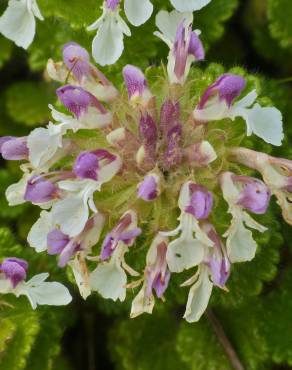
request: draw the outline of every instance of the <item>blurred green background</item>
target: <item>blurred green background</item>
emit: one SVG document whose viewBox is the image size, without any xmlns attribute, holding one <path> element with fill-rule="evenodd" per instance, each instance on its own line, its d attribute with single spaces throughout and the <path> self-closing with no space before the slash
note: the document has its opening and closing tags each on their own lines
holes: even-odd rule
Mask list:
<svg viewBox="0 0 292 370">
<path fill-rule="evenodd" d="M 229 285 L 230 293 L 216 291 L 211 300 L 209 315 L 204 316 L 198 324 L 188 324 L 181 319 L 187 293 L 175 283 L 171 285 L 166 304 L 157 304 L 152 316 L 143 316 L 133 320 L 128 319 L 130 303 L 134 295 L 130 293 L 123 304 L 104 300 L 95 294 L 85 302 L 81 300 L 68 272 L 57 268 L 55 258 L 42 254 L 38 255 L 27 246 L 26 234 L 38 216 L 39 210 L 28 205 L 9 208 L 3 195 L 7 186 L 19 178 L 18 163 L 1 161 L 0 174 L 0 257 L 16 256 L 28 259 L 31 263 L 30 274 L 49 270 L 52 279 L 63 281 L 74 295 L 73 303 L 65 308 L 40 308 L 33 312 L 25 298 L 15 299 L 9 296 L 0 296 L 0 370 L 229 370 L 234 368 L 221 343 L 222 335 L 216 331 L 217 323 L 223 329 L 245 370 L 277 370 L 292 369 L 292 241 L 291 228 L 283 223 L 278 206 L 273 202 L 268 214 L 261 221 L 271 230 L 258 238 L 259 247 L 256 257 L 252 262 L 234 266 Z M 206 76 L 212 76 L 234 67 L 242 67 L 257 80 L 263 95 L 269 97 L 283 113 L 286 138 L 284 146 L 274 150 L 273 154 L 292 159 L 292 0 L 213 0 L 208 6 L 194 14 L 194 27 L 202 30 L 202 39 L 207 50 L 206 61 L 200 65 Z M 86 32 L 85 27 L 93 22 L 100 14 L 101 0 L 56 0 L 37 0 L 46 21 L 37 24 L 37 35 L 27 53 L 0 36 L 0 135 L 25 135 L 36 126 L 45 125 L 50 118 L 48 104 L 57 101 L 54 92 L 57 86 L 45 78 L 44 70 L 48 57 L 61 60 L 61 48 L 64 43 L 74 40 L 89 50 L 93 35 Z M 122 82 L 121 69 L 127 62 L 145 68 L 151 65 L 159 65 L 167 57 L 167 48 L 153 35 L 155 24 L 154 14 L 150 21 L 138 29 L 132 27 L 133 36 L 125 40 L 125 52 L 117 64 L 101 69 L 118 87 Z M 153 0 L 155 11 L 171 8 L 167 0 Z M 0 0 L 0 14 L 7 7 L 7 1 Z M 250 146 L 258 145 L 250 139 Z M 215 325 L 212 314 L 217 317 Z M 265 145 L 259 149 L 268 150 Z"/>
</svg>

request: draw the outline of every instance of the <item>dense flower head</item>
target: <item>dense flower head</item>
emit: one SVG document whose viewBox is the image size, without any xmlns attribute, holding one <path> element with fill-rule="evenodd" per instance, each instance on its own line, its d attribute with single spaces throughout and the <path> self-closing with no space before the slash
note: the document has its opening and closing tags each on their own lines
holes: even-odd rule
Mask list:
<svg viewBox="0 0 292 370">
<path fill-rule="evenodd" d="M 243 76 L 228 73 L 215 77 L 213 82 L 196 93 L 196 98 L 191 99 L 198 84 L 189 76 L 192 63 L 205 57 L 198 30 L 193 31 L 190 16 L 164 12 L 156 17 L 160 36 L 170 47 L 166 78 L 160 68 L 155 68 L 156 81 L 147 81 L 143 71 L 132 65 L 125 66 L 122 72 L 125 84 L 120 92 L 90 63 L 88 52 L 72 41 L 63 47 L 63 63 L 49 62 L 49 75 L 65 85 L 57 88 L 57 96 L 72 115 L 60 113 L 51 106 L 53 121 L 45 128 L 36 129 L 26 138 L 3 137 L 0 142 L 2 156 L 9 150 L 5 147 L 11 145 L 14 159 L 27 160 L 22 166 L 23 178 L 7 190 L 7 199 L 14 205 L 29 201 L 44 209 L 28 235 L 28 242 L 36 251 L 58 256 L 58 266 L 71 268 L 82 297 L 87 298 L 93 291 L 108 299 L 124 301 L 128 290 L 142 286 L 132 302 L 131 316 L 135 317 L 144 312 L 151 313 L 157 298 L 162 300 L 168 296 L 168 287 L 177 273 L 190 273 L 190 277 L 182 286 L 190 286 L 184 318 L 189 322 L 198 321 L 207 306 L 213 287 L 225 289 L 232 271 L 232 264 L 251 260 L 255 256 L 257 247 L 252 230 L 264 233 L 268 229 L 252 218 L 252 214 L 266 214 L 272 195 L 275 195 L 287 222 L 292 223 L 291 209 L 292 169 L 291 161 L 276 158 L 241 147 L 233 147 L 235 141 L 239 146 L 247 130 L 247 135 L 254 134 L 271 144 L 280 145 L 283 139 L 282 116 L 275 107 L 263 107 L 256 103 L 257 95 L 256 90 L 251 90 Z M 103 18 L 109 23 L 108 12 L 112 12 L 113 19 L 118 16 L 118 1 L 105 1 Z M 139 264 L 132 258 L 133 268 L 127 264 L 128 256 L 146 252 L 145 268 L 138 272 Z M 221 212 L 228 212 L 221 218 L 230 223 L 226 226 L 216 215 Z M 165 20 L 177 28 L 171 31 L 165 27 Z M 61 68 L 66 71 L 67 79 L 61 78 Z M 247 176 L 247 167 L 255 171 L 252 176 Z M 246 130 L 241 119 L 246 121 Z M 221 207 L 224 201 L 228 208 Z"/>
</svg>

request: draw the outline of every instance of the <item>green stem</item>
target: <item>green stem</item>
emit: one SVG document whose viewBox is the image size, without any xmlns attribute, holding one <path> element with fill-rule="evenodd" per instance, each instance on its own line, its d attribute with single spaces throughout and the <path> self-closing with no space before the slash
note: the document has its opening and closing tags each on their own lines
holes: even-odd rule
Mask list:
<svg viewBox="0 0 292 370">
<path fill-rule="evenodd" d="M 234 370 L 245 370 L 235 350 L 230 341 L 227 337 L 221 324 L 211 309 L 207 309 L 206 314 L 207 317 L 209 321 L 212 326 L 214 331 L 226 354 Z"/>
<path fill-rule="evenodd" d="M 276 79 L 276 83 L 280 83 L 279 84 L 283 83 L 292 82 L 292 77 L 288 77 L 288 78 L 277 80 Z"/>
</svg>

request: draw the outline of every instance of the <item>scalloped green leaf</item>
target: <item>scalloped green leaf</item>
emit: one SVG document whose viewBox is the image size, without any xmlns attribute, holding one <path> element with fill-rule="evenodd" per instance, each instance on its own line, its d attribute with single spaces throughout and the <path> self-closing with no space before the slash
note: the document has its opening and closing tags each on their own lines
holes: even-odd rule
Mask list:
<svg viewBox="0 0 292 370">
<path fill-rule="evenodd" d="M 0 360 L 0 368 L 7 370 L 21 370 L 25 368 L 28 356 L 31 351 L 32 347 L 36 340 L 40 327 L 39 318 L 37 312 L 31 310 L 27 304 L 23 304 L 24 300 L 19 300 L 16 307 L 5 311 L 5 315 L 0 314 L 0 325 L 6 325 L 12 322 L 16 325 L 16 330 L 9 344 L 1 355 Z"/>
<path fill-rule="evenodd" d="M 118 369 L 123 370 L 162 370 L 160 369 L 175 370 L 182 369 L 187 370 L 183 365 L 176 351 L 176 338 L 177 326 L 176 317 L 167 314 L 165 311 L 162 315 L 144 316 L 134 319 L 130 319 L 119 322 L 112 330 L 110 334 L 110 351 L 112 358 Z"/>
<path fill-rule="evenodd" d="M 269 22 L 269 27 L 271 34 L 279 43 L 283 48 L 291 48 L 292 44 L 292 22 L 291 24 L 292 13 L 291 0 L 267 0 L 267 11 Z"/>
<path fill-rule="evenodd" d="M 43 82 L 21 81 L 10 85 L 6 92 L 6 108 L 9 115 L 15 122 L 30 126 L 41 125 L 45 123 L 49 120 L 50 114 L 48 107 L 48 104 L 52 102 L 53 96 L 51 86 Z"/>
</svg>

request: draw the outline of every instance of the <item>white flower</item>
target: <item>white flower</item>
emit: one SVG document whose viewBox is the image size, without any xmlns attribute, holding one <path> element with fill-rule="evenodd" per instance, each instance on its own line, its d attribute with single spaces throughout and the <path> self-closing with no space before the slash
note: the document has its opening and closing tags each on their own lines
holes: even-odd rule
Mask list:
<svg viewBox="0 0 292 370">
<path fill-rule="evenodd" d="M 8 279 L 0 279 L 0 293 L 4 294 L 11 293 L 17 296 L 25 295 L 29 300 L 33 309 L 36 309 L 37 305 L 56 305 L 54 306 L 66 305 L 71 302 L 72 298 L 68 290 L 65 286 L 60 283 L 56 282 L 45 282 L 49 275 L 48 273 L 42 273 L 37 275 L 36 275 L 26 282 L 20 282 L 14 289 L 11 283 Z"/>
<path fill-rule="evenodd" d="M 221 184 L 224 199 L 225 199 L 229 206 L 228 212 L 232 215 L 232 220 L 230 226 L 223 236 L 227 238 L 226 243 L 228 257 L 232 263 L 239 262 L 249 261 L 253 259 L 256 252 L 257 244 L 252 236 L 252 232 L 248 229 L 246 227 L 257 230 L 262 233 L 268 229 L 258 223 L 246 212 L 243 209 L 238 203 L 240 191 L 235 185 L 232 179 L 232 173 L 227 172 L 222 175 Z"/>
<path fill-rule="evenodd" d="M 120 17 L 119 0 L 105 0 L 103 7 L 103 13 L 101 17 L 86 29 L 89 31 L 97 30 L 97 34 L 93 40 L 92 47 L 92 53 L 96 62 L 103 66 L 115 63 L 120 57 L 124 48 L 124 42 L 123 44 L 124 34 L 129 37 L 132 33 L 124 20 Z M 133 25 L 138 26 L 144 23 L 152 15 L 153 7 L 149 0 L 125 0 L 124 6 L 126 15 L 128 19 Z"/>
<path fill-rule="evenodd" d="M 130 285 L 132 288 L 139 285 L 143 282 L 143 284 L 141 289 L 132 302 L 130 318 L 136 317 L 145 312 L 151 314 L 155 304 L 155 300 L 153 291 L 155 291 L 157 297 L 163 299 L 163 295 L 168 286 L 170 278 L 170 272 L 167 265 L 166 258 L 166 253 L 168 245 L 168 239 L 158 234 L 154 239 L 147 253 L 146 260 L 146 266 L 144 272 L 144 278 Z"/>
<path fill-rule="evenodd" d="M 209 89 L 210 97 L 204 104 L 204 108 L 197 107 L 193 113 L 195 119 L 199 121 L 206 121 L 219 120 L 229 118 L 233 120 L 238 117 L 241 117 L 245 120 L 247 129 L 247 136 L 254 134 L 262 139 L 266 142 L 276 146 L 280 146 L 284 137 L 282 122 L 282 115 L 280 111 L 274 107 L 263 107 L 254 102 L 258 96 L 256 90 L 253 90 L 240 100 L 233 104 L 228 103 L 228 94 L 226 99 L 223 95 L 229 92 L 224 85 L 224 74 L 212 85 L 206 90 L 205 96 Z M 238 78 L 227 73 L 225 76 L 225 80 Z M 214 89 L 219 95 L 211 96 L 210 92 Z"/>
<path fill-rule="evenodd" d="M 39 10 L 36 0 L 9 0 L 8 6 L 6 10 L 0 19 L 0 31 L 4 36 L 13 41 L 16 45 L 26 49 L 29 47 L 32 42 L 35 35 L 35 30 L 36 24 L 35 17 L 41 20 L 44 19 Z"/>
<path fill-rule="evenodd" d="M 182 234 L 176 239 L 170 242 L 167 252 L 166 258 L 170 271 L 178 273 L 195 266 L 199 264 L 203 261 L 206 246 L 213 246 L 213 242 L 200 227 L 199 220 L 200 217 L 196 218 L 193 211 L 187 211 L 191 204 L 191 200 L 194 193 L 192 190 L 192 186 L 198 186 L 190 182 L 186 182 L 182 187 L 179 199 L 179 207 L 181 211 L 181 215 L 178 219 L 180 222 L 179 226 L 174 230 L 167 232 L 160 232 L 160 235 L 165 236 L 175 236 L 180 233 Z M 208 205 L 201 217 L 204 218 L 209 214 L 212 205 L 210 201 L 208 201 Z M 206 199 L 211 197 L 206 191 Z"/>
<path fill-rule="evenodd" d="M 187 11 L 191 12 L 199 10 L 207 5 L 212 1 L 210 0 L 170 0 L 171 4 L 179 11 L 181 12 L 185 12 Z"/>
<path fill-rule="evenodd" d="M 136 238 L 142 231 L 137 227 L 137 214 L 133 211 L 127 211 L 120 219 L 116 226 L 106 237 L 103 243 L 100 257 L 102 261 L 90 275 L 90 285 L 92 290 L 99 292 L 103 297 L 108 299 L 124 301 L 126 297 L 127 272 L 132 276 L 138 276 L 139 274 L 126 264 L 124 255 L 128 252 L 129 248 L 134 242 Z"/>
</svg>

